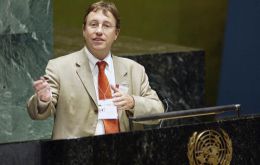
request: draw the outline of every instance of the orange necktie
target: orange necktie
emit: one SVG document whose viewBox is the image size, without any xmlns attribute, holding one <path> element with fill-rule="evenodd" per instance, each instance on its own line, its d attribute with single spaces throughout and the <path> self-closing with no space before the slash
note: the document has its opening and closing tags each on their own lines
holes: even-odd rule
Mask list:
<svg viewBox="0 0 260 165">
<path fill-rule="evenodd" d="M 113 98 L 112 97 L 110 86 L 106 75 L 105 74 L 105 68 L 107 63 L 105 61 L 104 61 L 97 62 L 97 64 L 99 69 L 98 78 L 98 85 L 99 99 L 101 100 Z M 106 135 L 107 134 L 118 133 L 119 131 L 119 123 L 118 119 L 103 119 L 104 127 Z"/>
</svg>

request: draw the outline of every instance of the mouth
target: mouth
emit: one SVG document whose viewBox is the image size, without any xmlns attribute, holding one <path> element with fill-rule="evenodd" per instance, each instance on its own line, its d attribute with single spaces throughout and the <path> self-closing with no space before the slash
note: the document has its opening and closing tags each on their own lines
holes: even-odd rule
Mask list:
<svg viewBox="0 0 260 165">
<path fill-rule="evenodd" d="M 100 38 L 94 38 L 93 41 L 97 42 L 101 42 L 106 41 L 104 39 Z"/>
</svg>

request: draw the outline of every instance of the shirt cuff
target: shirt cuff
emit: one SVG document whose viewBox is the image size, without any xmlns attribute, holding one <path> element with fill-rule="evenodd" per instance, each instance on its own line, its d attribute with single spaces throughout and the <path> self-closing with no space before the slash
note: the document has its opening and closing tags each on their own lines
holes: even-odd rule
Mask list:
<svg viewBox="0 0 260 165">
<path fill-rule="evenodd" d="M 49 106 L 50 101 L 46 102 L 42 101 L 39 99 L 38 100 L 38 108 L 41 110 L 47 108 L 48 104 Z"/>
</svg>

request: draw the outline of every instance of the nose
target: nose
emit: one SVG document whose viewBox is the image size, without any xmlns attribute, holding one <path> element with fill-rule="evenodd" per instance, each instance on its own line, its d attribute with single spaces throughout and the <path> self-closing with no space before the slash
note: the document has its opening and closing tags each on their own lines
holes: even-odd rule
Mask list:
<svg viewBox="0 0 260 165">
<path fill-rule="evenodd" d="M 96 30 L 97 35 L 98 34 L 102 34 L 103 32 L 103 30 L 102 25 L 99 25 Z"/>
</svg>

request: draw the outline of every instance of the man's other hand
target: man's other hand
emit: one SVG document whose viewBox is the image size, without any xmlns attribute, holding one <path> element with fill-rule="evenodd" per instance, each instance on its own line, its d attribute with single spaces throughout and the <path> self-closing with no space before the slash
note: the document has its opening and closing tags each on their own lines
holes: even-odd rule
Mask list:
<svg viewBox="0 0 260 165">
<path fill-rule="evenodd" d="M 113 96 L 113 100 L 114 104 L 117 108 L 119 110 L 128 110 L 133 108 L 135 104 L 134 98 L 131 96 L 127 94 L 125 94 L 119 91 L 119 89 L 114 86 L 111 86 L 111 87 L 114 92 L 112 96 Z"/>
</svg>

